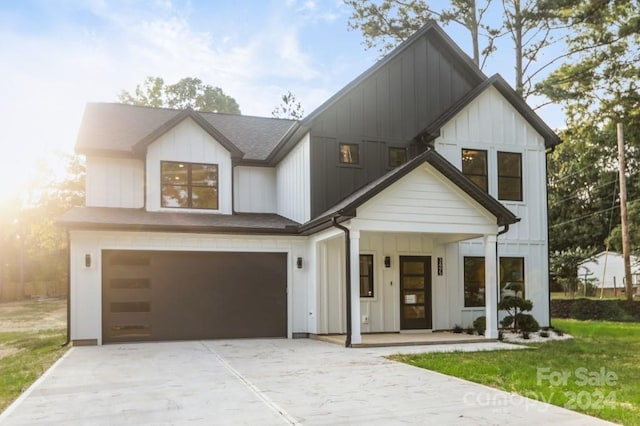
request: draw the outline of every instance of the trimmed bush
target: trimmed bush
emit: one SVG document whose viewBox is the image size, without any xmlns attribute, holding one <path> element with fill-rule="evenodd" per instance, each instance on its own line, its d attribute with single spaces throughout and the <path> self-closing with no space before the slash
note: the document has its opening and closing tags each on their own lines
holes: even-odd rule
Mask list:
<svg viewBox="0 0 640 426">
<path fill-rule="evenodd" d="M 486 328 L 486 316 L 483 316 L 479 317 L 473 322 L 473 326 L 479 335 L 484 335 Z"/>
<path fill-rule="evenodd" d="M 517 328 L 523 332 L 523 333 L 536 332 L 540 329 L 539 324 L 535 318 L 532 315 L 520 313 L 516 315 L 515 320 L 517 324 Z"/>
<path fill-rule="evenodd" d="M 581 320 L 598 320 L 621 321 L 640 321 L 640 301 L 635 301 L 629 302 L 621 300 L 595 300 L 580 298 L 582 299 L 556 300 L 552 300 L 550 307 L 551 316 L 559 318 L 571 318 Z"/>
</svg>

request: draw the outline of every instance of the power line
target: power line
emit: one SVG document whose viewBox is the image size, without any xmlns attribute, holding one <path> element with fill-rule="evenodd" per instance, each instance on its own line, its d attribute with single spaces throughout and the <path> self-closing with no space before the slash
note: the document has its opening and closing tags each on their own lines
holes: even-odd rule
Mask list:
<svg viewBox="0 0 640 426">
<path fill-rule="evenodd" d="M 553 225 L 549 227 L 550 229 L 558 227 L 566 224 L 571 223 L 591 217 L 604 212 L 607 212 L 614 209 L 619 208 L 619 204 L 611 207 L 587 214 L 577 218 L 571 219 L 567 221 L 556 224 Z M 638 201 L 640 201 L 640 198 L 631 201 L 627 201 L 628 204 L 634 203 Z"/>
</svg>

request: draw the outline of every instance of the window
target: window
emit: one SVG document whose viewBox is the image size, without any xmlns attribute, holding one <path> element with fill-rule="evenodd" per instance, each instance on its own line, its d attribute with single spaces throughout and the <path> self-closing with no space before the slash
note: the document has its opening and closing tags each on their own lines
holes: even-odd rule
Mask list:
<svg viewBox="0 0 640 426">
<path fill-rule="evenodd" d="M 359 144 L 350 144 L 342 143 L 339 145 L 340 149 L 340 158 L 339 160 L 341 164 L 346 164 L 359 165 Z"/>
<path fill-rule="evenodd" d="M 373 255 L 360 255 L 360 297 L 374 297 L 373 276 Z"/>
<path fill-rule="evenodd" d="M 462 149 L 462 173 L 487 193 L 488 190 L 487 155 L 487 151 L 483 150 Z"/>
<path fill-rule="evenodd" d="M 500 300 L 515 296 L 524 298 L 525 292 L 524 267 L 524 258 L 520 257 L 501 257 L 499 262 L 500 266 Z"/>
<path fill-rule="evenodd" d="M 388 152 L 389 162 L 389 167 L 394 168 L 399 166 L 403 164 L 407 161 L 407 152 L 405 148 L 390 147 Z"/>
<path fill-rule="evenodd" d="M 484 257 L 464 257 L 464 307 L 485 307 L 485 261 Z"/>
<path fill-rule="evenodd" d="M 203 164 L 176 162 L 163 162 L 161 164 L 161 180 L 162 184 L 161 203 L 161 207 L 178 208 L 207 209 L 218 209 L 218 166 L 214 164 Z"/>
<path fill-rule="evenodd" d="M 497 153 L 498 165 L 498 200 L 518 201 L 522 201 L 522 157 L 520 153 L 499 152 Z"/>
</svg>

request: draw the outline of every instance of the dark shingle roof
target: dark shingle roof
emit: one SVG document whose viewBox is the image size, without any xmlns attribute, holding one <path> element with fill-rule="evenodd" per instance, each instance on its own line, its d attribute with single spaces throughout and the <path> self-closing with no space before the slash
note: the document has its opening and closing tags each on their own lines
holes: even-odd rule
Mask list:
<svg viewBox="0 0 640 426">
<path fill-rule="evenodd" d="M 145 107 L 113 103 L 90 103 L 86 106 L 75 149 L 80 153 L 107 153 L 125 155 L 133 155 L 133 147 L 166 123 L 180 114 L 181 110 Z M 292 120 L 227 114 L 195 112 L 226 138 L 243 153 L 245 160 L 265 160 L 296 121 Z"/>
<path fill-rule="evenodd" d="M 95 207 L 76 207 L 62 215 L 58 220 L 58 224 L 71 229 L 95 229 L 146 230 L 215 233 L 261 233 L 266 234 L 297 233 L 298 223 L 275 214 L 259 213 L 238 213 L 231 215 L 176 212 L 149 212 L 142 209 Z"/>
</svg>

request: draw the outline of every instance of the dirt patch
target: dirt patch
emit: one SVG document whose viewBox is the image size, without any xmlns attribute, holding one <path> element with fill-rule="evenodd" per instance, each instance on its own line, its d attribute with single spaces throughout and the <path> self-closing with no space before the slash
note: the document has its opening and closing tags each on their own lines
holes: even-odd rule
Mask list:
<svg viewBox="0 0 640 426">
<path fill-rule="evenodd" d="M 0 332 L 19 332 L 66 328 L 67 324 L 66 299 L 41 299 L 24 301 L 4 303 L 0 304 Z"/>
<path fill-rule="evenodd" d="M 0 359 L 13 355 L 21 351 L 21 349 L 17 348 L 0 345 Z"/>
</svg>

